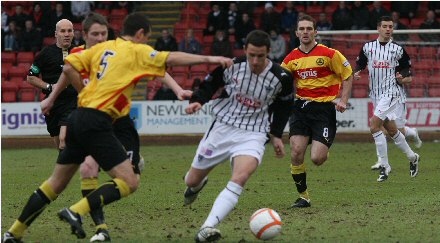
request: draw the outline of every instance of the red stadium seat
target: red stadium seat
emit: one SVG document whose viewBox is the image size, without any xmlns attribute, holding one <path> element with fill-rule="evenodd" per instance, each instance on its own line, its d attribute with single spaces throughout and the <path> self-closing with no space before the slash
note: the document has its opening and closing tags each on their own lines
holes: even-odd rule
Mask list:
<svg viewBox="0 0 440 243">
<path fill-rule="evenodd" d="M 233 49 L 233 56 L 236 57 L 242 56 L 245 55 L 244 50 L 242 49 Z"/>
<path fill-rule="evenodd" d="M 22 81 L 19 85 L 18 96 L 21 102 L 34 102 L 36 98 L 36 89 L 30 84 L 26 81 Z"/>
<path fill-rule="evenodd" d="M 110 14 L 109 10 L 105 9 L 95 9 L 94 12 L 100 14 L 104 16 L 108 16 Z"/>
<path fill-rule="evenodd" d="M 147 82 L 147 90 L 149 91 L 154 90 L 158 90 L 162 86 L 162 82 L 159 81 L 155 79 L 153 80 L 151 80 Z"/>
<path fill-rule="evenodd" d="M 32 52 L 18 52 L 17 57 L 17 63 L 32 63 L 34 60 L 34 53 Z"/>
<path fill-rule="evenodd" d="M 189 67 L 187 66 L 173 66 L 172 69 L 173 76 L 175 75 L 186 76 L 186 78 L 189 74 Z"/>
<path fill-rule="evenodd" d="M 6 63 L 2 63 L 1 66 L 1 77 L 5 79 L 6 81 L 9 77 L 9 70 L 11 66 L 12 68 L 12 64 L 8 63 L 9 64 L 11 65 L 9 66 L 5 66 Z"/>
<path fill-rule="evenodd" d="M 55 37 L 45 37 L 43 40 L 43 46 L 46 46 L 54 44 L 56 41 Z"/>
<path fill-rule="evenodd" d="M 428 90 L 428 96 L 431 97 L 440 97 L 440 86 L 436 86 L 434 87 L 429 87 Z"/>
<path fill-rule="evenodd" d="M 25 68 L 21 66 L 12 66 L 10 70 L 9 71 L 9 76 L 10 78 L 15 77 L 20 77 L 24 79 L 25 79 L 28 73 L 28 69 Z"/>
<path fill-rule="evenodd" d="M 413 62 L 418 59 L 418 48 L 414 46 L 405 46 L 405 50 L 412 60 Z"/>
<path fill-rule="evenodd" d="M 208 64 L 199 64 L 201 65 L 197 65 L 191 66 L 191 73 L 190 71 L 191 76 L 204 75 L 206 76 L 207 75 L 209 71 L 209 67 Z"/>
<path fill-rule="evenodd" d="M 10 63 L 15 64 L 16 62 L 16 53 L 14 52 L 1 52 L 1 59 L 2 65 L 5 63 Z"/>
<path fill-rule="evenodd" d="M 26 80 L 20 77 L 12 77 L 8 80 L 15 83 L 18 85 L 22 82 Z"/>
<path fill-rule="evenodd" d="M 205 36 L 204 35 L 203 40 L 204 45 L 208 45 L 211 46 L 214 41 L 214 36 L 212 35 L 207 35 L 209 36 Z"/>
<path fill-rule="evenodd" d="M 17 97 L 16 93 L 18 89 L 18 85 L 15 83 L 8 81 L 2 81 L 1 86 L 2 84 L 1 92 L 2 98 L 2 102 L 15 102 L 17 101 Z"/>
<path fill-rule="evenodd" d="M 32 64 L 32 62 L 28 63 L 26 62 L 22 62 L 24 63 L 18 63 L 17 66 L 23 67 L 27 70 L 29 70 Z"/>
<path fill-rule="evenodd" d="M 408 88 L 409 95 L 410 97 L 415 98 L 421 97 L 425 97 L 425 86 L 423 85 L 411 85 L 409 89 Z"/>
<path fill-rule="evenodd" d="M 352 98 L 367 98 L 368 96 L 368 86 L 364 85 L 353 85 L 351 94 L 352 96 Z"/>
</svg>

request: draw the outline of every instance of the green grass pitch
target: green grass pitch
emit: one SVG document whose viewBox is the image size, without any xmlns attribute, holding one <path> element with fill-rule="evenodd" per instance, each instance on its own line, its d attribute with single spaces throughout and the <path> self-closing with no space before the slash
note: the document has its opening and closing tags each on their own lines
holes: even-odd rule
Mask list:
<svg viewBox="0 0 440 243">
<path fill-rule="evenodd" d="M 280 160 L 274 157 L 272 147 L 268 146 L 261 166 L 248 182 L 236 208 L 219 226 L 223 236 L 222 242 L 257 242 L 249 230 L 248 221 L 253 212 L 259 208 L 270 207 L 279 213 L 284 223 L 282 233 L 272 242 L 440 242 L 440 163 L 438 143 L 425 143 L 418 152 L 421 156 L 419 175 L 415 178 L 409 177 L 409 165 L 404 155 L 392 143 L 388 143 L 390 163 L 393 169 L 387 182 L 376 183 L 378 172 L 370 171 L 370 167 L 376 160 L 374 143 L 335 143 L 331 149 L 329 160 L 321 167 L 314 166 L 306 157 L 309 190 L 313 207 L 305 209 L 289 209 L 290 204 L 298 197 L 289 169 L 289 155 Z M 183 206 L 183 192 L 185 188 L 182 178 L 189 167 L 197 146 L 143 146 L 141 152 L 147 162 L 139 190 L 134 194 L 105 208 L 106 216 L 113 242 L 193 242 L 193 237 L 207 216 L 217 195 L 225 186 L 230 176 L 229 162 L 222 164 L 211 173 L 209 182 L 191 208 Z M 2 150 L 1 171 L 1 233 L 5 232 L 19 214 L 25 202 L 33 191 L 51 174 L 57 154 L 56 149 L 18 149 L 14 150 Z M 75 176 L 64 193 L 44 211 L 28 230 L 23 239 L 27 242 L 87 242 L 94 230 L 90 217 L 84 217 L 84 227 L 88 235 L 86 239 L 79 241 L 71 234 L 67 224 L 60 222 L 56 215 L 57 211 L 76 202 L 80 197 L 79 176 Z M 103 173 L 100 182 L 109 178 Z"/>
</svg>

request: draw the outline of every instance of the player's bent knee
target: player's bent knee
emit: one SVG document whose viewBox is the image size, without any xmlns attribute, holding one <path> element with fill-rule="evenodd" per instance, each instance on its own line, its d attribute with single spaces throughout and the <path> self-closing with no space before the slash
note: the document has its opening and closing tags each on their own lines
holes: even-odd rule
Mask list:
<svg viewBox="0 0 440 243">
<path fill-rule="evenodd" d="M 314 164 L 318 166 L 322 165 L 327 159 L 327 155 L 322 155 L 324 156 L 312 156 L 311 159 Z"/>
</svg>

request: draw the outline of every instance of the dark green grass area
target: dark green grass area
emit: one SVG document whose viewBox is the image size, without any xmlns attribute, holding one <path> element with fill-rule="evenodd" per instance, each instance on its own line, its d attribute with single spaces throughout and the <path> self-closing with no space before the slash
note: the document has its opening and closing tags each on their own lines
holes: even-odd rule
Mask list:
<svg viewBox="0 0 440 243">
<path fill-rule="evenodd" d="M 219 226 L 223 236 L 222 242 L 257 242 L 248 227 L 248 219 L 256 209 L 269 207 L 278 211 L 284 224 L 282 234 L 272 241 L 277 242 L 440 242 L 440 144 L 426 142 L 418 152 L 421 156 L 419 175 L 415 178 L 409 177 L 409 164 L 405 156 L 392 143 L 388 143 L 390 163 L 393 169 L 387 182 L 376 183 L 378 173 L 369 169 L 376 160 L 374 143 L 337 143 L 331 148 L 329 160 L 321 167 L 313 166 L 307 154 L 306 163 L 309 189 L 313 207 L 305 209 L 290 209 L 289 207 L 298 196 L 290 173 L 289 156 L 283 159 L 275 159 L 272 147 L 268 145 L 262 165 L 248 182 L 236 208 Z M 193 237 L 207 216 L 216 197 L 229 180 L 231 171 L 228 161 L 210 173 L 209 182 L 191 208 L 183 206 L 183 192 L 185 188 L 182 178 L 190 166 L 197 146 L 148 146 L 140 149 L 147 163 L 139 190 L 129 197 L 105 207 L 107 221 L 114 242 L 193 242 Z M 54 149 L 2 150 L 1 173 L 1 233 L 5 232 L 18 216 L 25 202 L 33 191 L 51 174 L 57 153 Z M 80 198 L 79 176 L 75 176 L 66 191 L 42 213 L 25 234 L 24 241 L 29 242 L 87 242 L 95 229 L 89 216 L 84 218 L 84 227 L 88 235 L 86 239 L 79 241 L 71 234 L 68 226 L 57 219 L 56 212 L 62 208 L 71 205 Z M 101 181 L 107 180 L 108 176 L 102 174 Z"/>
</svg>

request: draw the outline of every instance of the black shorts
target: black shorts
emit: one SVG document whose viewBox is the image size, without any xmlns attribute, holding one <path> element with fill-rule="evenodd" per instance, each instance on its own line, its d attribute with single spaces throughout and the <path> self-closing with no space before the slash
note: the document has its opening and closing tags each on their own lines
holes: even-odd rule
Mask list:
<svg viewBox="0 0 440 243">
<path fill-rule="evenodd" d="M 123 162 L 127 159 L 127 153 L 121 143 L 116 137 L 113 130 L 112 120 L 110 116 L 104 112 L 88 108 L 79 108 L 71 113 L 67 126 L 66 141 L 66 147 L 60 154 L 58 157 L 57 163 L 62 164 L 81 164 L 87 155 L 91 155 L 97 162 L 102 169 L 106 171 Z"/>
<path fill-rule="evenodd" d="M 121 143 L 124 147 L 127 153 L 128 158 L 132 161 L 134 171 L 136 174 L 140 174 L 139 166 L 138 166 L 140 159 L 139 148 L 140 144 L 139 140 L 139 136 L 134 124 L 133 120 L 127 115 L 116 120 L 113 124 L 113 129 L 116 136 Z"/>
<path fill-rule="evenodd" d="M 290 136 L 297 135 L 301 135 L 310 137 L 309 144 L 313 140 L 321 142 L 330 148 L 334 140 L 336 133 L 336 112 L 335 105 L 330 102 L 317 102 L 301 100 L 296 100 L 293 113 L 289 119 L 290 131 Z"/>
<path fill-rule="evenodd" d="M 51 137 L 58 136 L 59 136 L 60 132 L 60 126 L 66 126 L 68 122 L 68 117 L 76 108 L 76 101 L 70 103 L 58 105 L 59 106 L 55 106 L 50 110 L 50 114 L 47 116 L 45 116 L 45 120 L 47 125 L 47 130 L 49 133 Z"/>
</svg>

